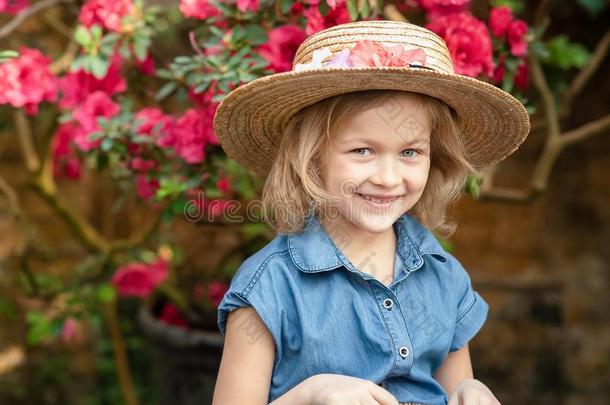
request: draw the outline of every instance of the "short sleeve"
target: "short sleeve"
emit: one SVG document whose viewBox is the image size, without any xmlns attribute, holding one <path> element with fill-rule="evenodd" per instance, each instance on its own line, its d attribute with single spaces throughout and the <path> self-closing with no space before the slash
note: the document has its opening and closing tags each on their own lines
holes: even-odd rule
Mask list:
<svg viewBox="0 0 610 405">
<path fill-rule="evenodd" d="M 220 333 L 225 337 L 228 316 L 229 312 L 233 311 L 238 308 L 250 306 L 254 308 L 261 319 L 275 340 L 279 329 L 279 321 L 277 303 L 277 297 L 273 294 L 265 293 L 273 290 L 273 281 L 268 275 L 266 267 L 261 265 L 257 267 L 253 267 L 251 262 L 245 261 L 236 273 L 232 281 L 228 290 L 219 304 L 217 312 L 217 322 Z M 240 330 L 244 330 L 248 335 L 249 339 L 253 341 L 263 332 L 255 328 L 252 319 L 245 319 L 236 318 L 235 320 Z"/>
<path fill-rule="evenodd" d="M 454 336 L 449 352 L 453 352 L 461 348 L 473 338 L 479 331 L 485 323 L 488 313 L 489 306 L 485 300 L 472 288 L 471 280 L 467 272 L 455 258 L 452 259 L 457 279 L 455 286 L 457 286 L 457 315 Z"/>
</svg>

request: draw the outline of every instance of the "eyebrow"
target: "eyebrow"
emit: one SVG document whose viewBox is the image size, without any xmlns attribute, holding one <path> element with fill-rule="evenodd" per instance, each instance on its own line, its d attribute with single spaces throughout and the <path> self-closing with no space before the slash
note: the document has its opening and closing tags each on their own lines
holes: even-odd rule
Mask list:
<svg viewBox="0 0 610 405">
<path fill-rule="evenodd" d="M 347 139 L 342 142 L 344 144 L 355 142 L 359 142 L 368 143 L 376 146 L 380 146 L 380 142 L 374 139 L 368 138 L 355 138 L 351 139 Z M 406 145 L 415 145 L 420 144 L 425 145 L 429 145 L 430 142 L 428 140 L 418 137 L 413 139 L 404 141 L 403 144 Z"/>
</svg>

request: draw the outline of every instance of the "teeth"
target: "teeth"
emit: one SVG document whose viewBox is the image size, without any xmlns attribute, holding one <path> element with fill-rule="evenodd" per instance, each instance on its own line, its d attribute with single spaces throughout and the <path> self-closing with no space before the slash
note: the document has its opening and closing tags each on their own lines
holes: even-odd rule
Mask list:
<svg viewBox="0 0 610 405">
<path fill-rule="evenodd" d="M 387 203 L 392 201 L 396 198 L 386 199 L 382 199 L 384 200 L 374 198 L 366 195 L 360 194 L 358 194 L 362 197 L 368 200 L 369 201 L 379 204 Z"/>
</svg>

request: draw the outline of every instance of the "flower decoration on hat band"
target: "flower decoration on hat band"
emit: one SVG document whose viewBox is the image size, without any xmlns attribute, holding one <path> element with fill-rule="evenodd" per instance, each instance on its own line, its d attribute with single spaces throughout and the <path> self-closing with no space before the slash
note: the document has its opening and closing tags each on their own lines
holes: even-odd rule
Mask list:
<svg viewBox="0 0 610 405">
<path fill-rule="evenodd" d="M 313 52 L 311 63 L 296 63 L 294 70 L 295 72 L 319 68 L 347 68 L 370 67 L 419 67 L 426 68 L 426 55 L 422 49 L 416 48 L 407 50 L 403 46 L 399 44 L 391 46 L 384 45 L 378 42 L 367 40 L 362 40 L 357 42 L 354 48 L 346 48 L 335 54 L 331 60 L 324 62 L 323 61 L 333 54 L 328 47 L 318 49 Z"/>
</svg>

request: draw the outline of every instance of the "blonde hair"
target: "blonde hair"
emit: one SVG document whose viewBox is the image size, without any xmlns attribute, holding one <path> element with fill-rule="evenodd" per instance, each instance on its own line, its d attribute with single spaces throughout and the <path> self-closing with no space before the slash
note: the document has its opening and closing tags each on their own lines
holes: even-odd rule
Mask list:
<svg viewBox="0 0 610 405">
<path fill-rule="evenodd" d="M 466 159 L 461 132 L 457 126 L 455 113 L 447 104 L 435 98 L 423 94 L 392 90 L 366 90 L 343 94 L 322 100 L 299 111 L 289 122 L 283 133 L 275 160 L 264 183 L 262 197 L 263 216 L 278 233 L 295 233 L 302 230 L 307 216 L 314 213 L 321 213 L 320 208 L 325 207 L 332 198 L 323 186 L 322 175 L 324 156 L 332 142 L 333 136 L 341 131 L 350 116 L 377 104 L 389 97 L 412 95 L 428 115 L 431 123 L 431 163 L 427 182 L 421 198 L 408 212 L 425 226 L 440 236 L 450 236 L 455 230 L 456 224 L 448 220 L 446 213 L 448 206 L 460 197 L 468 174 L 478 172 Z"/>
</svg>

